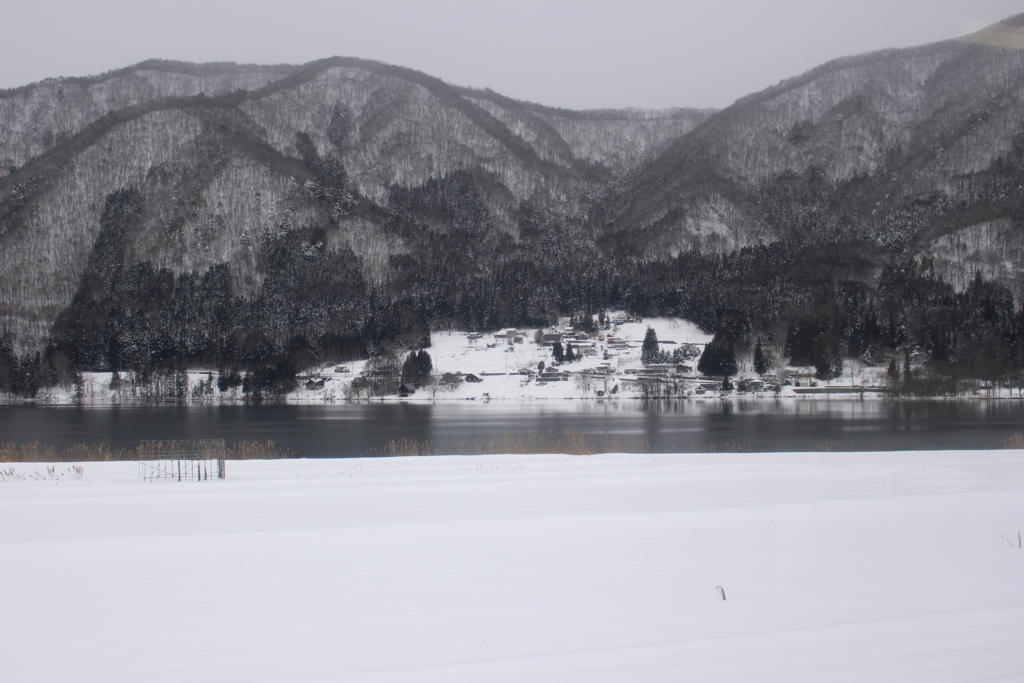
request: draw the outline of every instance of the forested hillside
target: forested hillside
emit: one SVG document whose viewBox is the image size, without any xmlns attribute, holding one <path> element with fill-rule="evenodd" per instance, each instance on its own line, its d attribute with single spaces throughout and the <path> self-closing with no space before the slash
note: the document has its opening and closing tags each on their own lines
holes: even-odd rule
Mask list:
<svg viewBox="0 0 1024 683">
<path fill-rule="evenodd" d="M 638 177 L 630 191 L 617 198 L 608 232 L 625 236 L 648 254 L 696 248 L 719 251 L 775 241 L 818 243 L 854 239 L 884 250 L 928 249 L 934 240 L 960 229 L 1013 218 L 1021 203 L 1017 191 L 1024 113 L 1024 18 L 1023 14 L 972 36 L 907 50 L 894 50 L 837 60 L 736 102 L 672 145 Z M 631 240 L 639 232 L 647 239 Z"/>
<path fill-rule="evenodd" d="M 268 381 L 314 362 L 376 353 L 390 345 L 415 344 L 430 326 L 453 324 L 478 329 L 551 322 L 555 316 L 623 306 L 637 313 L 682 314 L 719 333 L 719 342 L 741 352 L 762 336 L 776 358 L 815 363 L 826 376 L 848 355 L 877 359 L 924 354 L 937 373 L 993 377 L 1017 370 L 1022 364 L 1020 302 L 1024 289 L 1024 14 L 963 39 L 837 60 L 748 97 L 722 111 L 560 110 L 449 84 L 417 71 L 353 58 L 332 58 L 299 66 L 201 65 L 152 61 L 92 78 L 53 79 L 0 93 L 0 388 L 30 394 L 38 384 L 66 382 L 82 369 L 151 370 L 198 365 L 259 371 Z"/>
<path fill-rule="evenodd" d="M 476 302 L 518 267 L 494 262 L 520 247 L 523 227 L 581 222 L 594 198 L 671 140 L 705 119 L 709 112 L 563 111 L 512 101 L 490 92 L 459 89 L 412 70 L 354 59 L 333 58 L 295 68 L 149 62 L 94 78 L 56 79 L 0 93 L 0 319 L 8 355 L 45 354 L 60 369 L 209 362 L 257 363 L 282 356 L 290 346 L 310 346 L 316 354 L 343 347 L 364 354 L 367 346 L 425 326 L 429 318 L 475 315 L 438 302 L 422 303 L 423 296 L 462 300 L 468 285 Z M 548 314 L 559 302 L 548 298 L 532 315 Z"/>
</svg>

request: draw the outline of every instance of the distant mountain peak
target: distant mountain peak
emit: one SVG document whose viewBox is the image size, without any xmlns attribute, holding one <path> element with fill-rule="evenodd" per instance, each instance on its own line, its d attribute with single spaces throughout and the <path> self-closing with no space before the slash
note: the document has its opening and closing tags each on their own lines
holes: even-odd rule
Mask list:
<svg viewBox="0 0 1024 683">
<path fill-rule="evenodd" d="M 1015 50 L 1024 50 L 1024 13 L 1015 15 L 960 38 L 964 42 L 991 47 Z"/>
</svg>

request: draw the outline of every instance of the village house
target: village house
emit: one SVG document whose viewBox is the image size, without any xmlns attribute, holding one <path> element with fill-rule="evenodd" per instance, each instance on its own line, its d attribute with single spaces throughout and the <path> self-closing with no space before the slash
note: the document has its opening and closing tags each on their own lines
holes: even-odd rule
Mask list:
<svg viewBox="0 0 1024 683">
<path fill-rule="evenodd" d="M 758 393 L 763 392 L 765 388 L 765 383 L 762 379 L 747 378 L 737 382 L 737 390 L 741 392 Z"/>
<path fill-rule="evenodd" d="M 514 328 L 510 328 L 494 334 L 493 339 L 496 344 L 507 343 L 505 344 L 522 343 L 522 335 Z"/>
<path fill-rule="evenodd" d="M 567 381 L 570 374 L 569 372 L 561 371 L 549 366 L 544 369 L 536 378 L 537 382 L 543 383 L 559 381 Z"/>
<path fill-rule="evenodd" d="M 787 372 L 784 377 L 786 382 L 795 387 L 811 387 L 817 385 L 817 379 L 815 374 L 811 373 L 801 373 Z"/>
</svg>

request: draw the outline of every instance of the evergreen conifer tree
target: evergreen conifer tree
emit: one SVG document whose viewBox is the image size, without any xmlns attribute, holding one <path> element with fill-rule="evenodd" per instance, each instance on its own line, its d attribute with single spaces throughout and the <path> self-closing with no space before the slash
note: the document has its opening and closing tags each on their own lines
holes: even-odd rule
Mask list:
<svg viewBox="0 0 1024 683">
<path fill-rule="evenodd" d="M 645 365 L 660 361 L 659 345 L 656 333 L 652 327 L 648 327 L 645 336 L 641 349 L 641 362 Z"/>
<path fill-rule="evenodd" d="M 417 377 L 417 384 L 422 383 L 431 373 L 433 369 L 432 360 L 426 350 L 421 349 L 418 353 L 416 358 L 417 362 L 417 368 L 418 372 Z"/>
<path fill-rule="evenodd" d="M 729 376 L 734 375 L 738 372 L 733 341 L 720 332 L 706 345 L 698 365 L 698 370 L 704 375 L 720 375 Z"/>
<path fill-rule="evenodd" d="M 817 379 L 828 380 L 838 377 L 842 374 L 843 362 L 839 350 L 839 341 L 831 334 L 823 330 L 814 339 L 812 349 L 812 361 L 815 367 Z"/>
<path fill-rule="evenodd" d="M 760 338 L 757 338 L 753 356 L 753 364 L 755 372 L 759 375 L 762 375 L 766 373 L 768 369 L 768 363 L 762 347 Z"/>
<path fill-rule="evenodd" d="M 888 367 L 887 372 L 888 377 L 894 381 L 899 380 L 900 376 L 900 370 L 896 358 L 892 358 L 889 363 Z"/>
<path fill-rule="evenodd" d="M 419 364 L 416 351 L 412 351 L 408 356 L 403 363 L 401 371 L 401 383 L 407 386 L 411 386 L 417 383 L 419 378 Z"/>
</svg>

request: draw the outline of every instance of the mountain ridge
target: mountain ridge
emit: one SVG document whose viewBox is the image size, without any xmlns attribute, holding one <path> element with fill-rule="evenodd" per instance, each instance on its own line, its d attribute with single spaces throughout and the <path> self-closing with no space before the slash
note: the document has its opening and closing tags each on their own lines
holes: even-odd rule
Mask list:
<svg viewBox="0 0 1024 683">
<path fill-rule="evenodd" d="M 709 199 L 692 190 L 704 184 L 714 187 L 756 240 L 783 237 L 769 226 L 751 204 L 756 204 L 757 185 L 794 172 L 801 175 L 816 167 L 830 183 L 850 183 L 861 175 L 869 178 L 858 190 L 864 194 L 872 182 L 877 186 L 863 200 L 887 200 L 894 185 L 877 177 L 885 168 L 914 177 L 902 182 L 909 185 L 932 170 L 934 185 L 900 188 L 908 201 L 922 198 L 928 191 L 950 195 L 947 185 L 958 177 L 935 167 L 945 148 L 962 143 L 975 129 L 1001 114 L 1003 128 L 985 142 L 996 148 L 981 163 L 974 173 L 983 171 L 1011 151 L 1022 121 L 1006 112 L 1021 101 L 1021 49 L 991 48 L 977 37 L 1024 25 L 1024 16 L 1020 15 L 965 37 L 902 50 L 889 50 L 835 60 L 741 99 L 712 116 L 673 143 L 641 172 L 635 193 L 647 195 L 628 201 L 611 225 L 612 232 L 647 226 L 678 237 L 687 233 L 684 214 L 699 213 Z M 1008 83 L 1000 83 L 1002 101 L 977 103 L 981 112 L 970 111 L 974 100 L 960 82 L 954 97 L 940 102 L 950 81 L 994 73 L 998 68 L 1009 73 Z M 957 108 L 965 110 L 964 120 L 942 120 Z M 661 208 L 651 207 L 650 195 L 663 197 Z M 825 138 L 810 155 L 802 150 L 817 143 L 817 137 Z M 757 118 L 762 123 L 756 139 L 750 136 Z M 902 89 L 903 95 L 893 103 L 884 100 Z M 993 61 L 992 69 L 972 62 Z M 729 146 L 729 140 L 742 139 L 743 145 Z M 861 129 L 856 127 L 858 117 L 865 120 Z M 691 202 L 672 198 L 689 195 Z M 752 161 L 742 158 L 760 154 Z"/>
<path fill-rule="evenodd" d="M 540 324 L 559 315 L 616 306 L 640 312 L 682 314 L 742 344 L 754 333 L 780 339 L 812 329 L 851 354 L 903 345 L 885 281 L 931 291 L 927 306 L 961 306 L 958 291 L 999 298 L 976 283 L 976 271 L 1020 299 L 1024 292 L 1024 46 L 1021 14 L 974 34 L 918 47 L 836 59 L 738 100 L 724 110 L 564 110 L 452 84 L 416 70 L 352 57 L 332 57 L 297 65 L 196 64 L 151 60 L 93 77 L 50 79 L 0 93 L 0 334 L 18 354 L 40 353 L 47 368 L 109 369 L 199 363 L 265 368 L 277 360 L 366 353 L 442 323 L 483 329 L 511 324 Z M 852 333 L 885 314 L 890 332 Z M 812 300 L 821 320 L 798 323 Z"/>
</svg>

